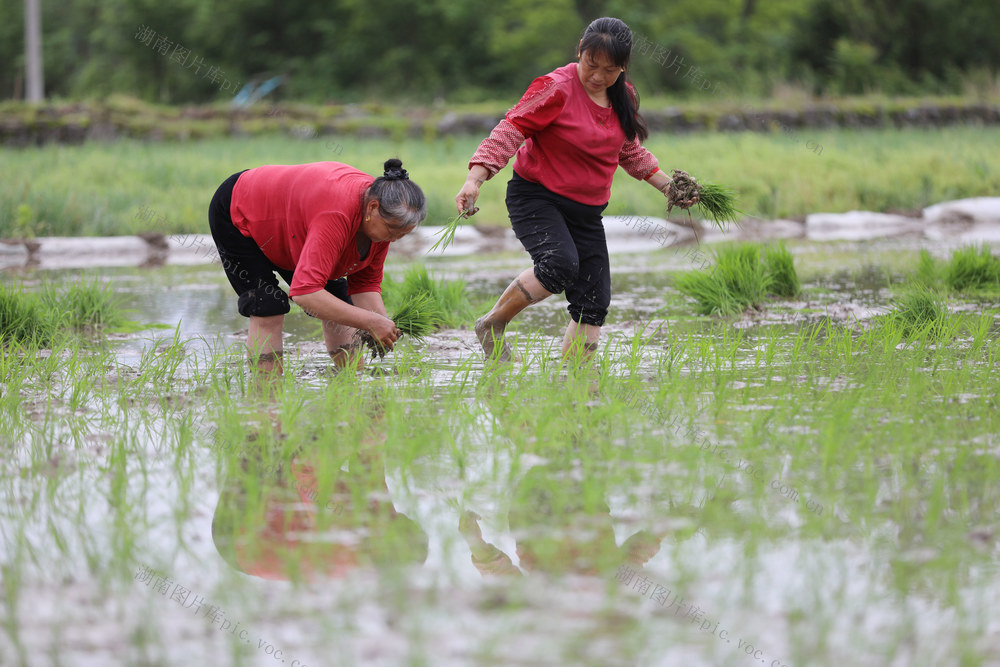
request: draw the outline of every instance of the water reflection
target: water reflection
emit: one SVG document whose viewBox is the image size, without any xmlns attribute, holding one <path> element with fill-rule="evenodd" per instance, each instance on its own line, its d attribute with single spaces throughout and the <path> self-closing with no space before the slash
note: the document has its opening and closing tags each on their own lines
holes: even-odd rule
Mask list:
<svg viewBox="0 0 1000 667">
<path fill-rule="evenodd" d="M 587 449 L 606 441 L 607 434 L 588 432 L 581 426 L 579 431 L 566 434 L 566 441 L 555 448 L 550 442 L 543 445 L 548 459 L 531 466 L 513 485 L 506 518 L 515 541 L 516 566 L 511 554 L 484 539 L 480 526 L 481 516 L 466 508 L 459 521 L 459 530 L 469 547 L 473 565 L 484 575 L 514 575 L 525 573 L 611 575 L 623 562 L 641 566 L 658 553 L 664 536 L 640 529 L 618 545 L 615 536 L 615 522 L 608 504 L 608 470 L 605 464 L 584 468 L 582 461 L 601 461 L 600 457 Z M 528 423 L 511 422 L 501 425 L 517 430 L 531 427 Z M 503 413 L 498 409 L 493 416 Z"/>
<path fill-rule="evenodd" d="M 324 447 L 333 448 L 337 444 L 321 437 L 299 448 L 287 460 L 274 464 L 261 463 L 261 458 L 245 453 L 254 448 L 254 441 L 235 459 L 224 460 L 225 475 L 212 526 L 212 538 L 219 553 L 233 569 L 261 578 L 283 580 L 321 576 L 341 578 L 362 567 L 396 567 L 424 563 L 428 550 L 428 536 L 416 522 L 396 510 L 388 491 L 385 476 L 384 449 L 385 429 L 377 423 L 354 451 L 334 463 L 319 450 Z M 275 442 L 280 442 L 284 434 L 277 432 Z"/>
</svg>

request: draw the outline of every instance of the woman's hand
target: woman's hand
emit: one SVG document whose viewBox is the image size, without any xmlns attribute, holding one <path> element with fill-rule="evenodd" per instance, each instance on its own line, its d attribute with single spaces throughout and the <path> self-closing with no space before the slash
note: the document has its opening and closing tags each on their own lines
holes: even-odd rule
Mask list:
<svg viewBox="0 0 1000 667">
<path fill-rule="evenodd" d="M 388 350 L 391 350 L 401 333 L 392 320 L 376 313 L 371 313 L 369 324 L 366 328 L 379 343 L 381 345 Z"/>
<path fill-rule="evenodd" d="M 700 200 L 699 195 L 696 193 L 690 200 L 676 202 L 674 205 L 682 209 L 687 209 L 697 204 Z M 670 181 L 663 190 L 663 194 L 669 202 L 671 198 L 671 190 L 674 182 Z"/>
<path fill-rule="evenodd" d="M 480 193 L 480 187 L 486 180 L 489 174 L 487 170 L 480 165 L 473 165 L 463 186 L 456 197 L 457 210 L 459 214 L 464 214 L 466 218 L 474 214 L 479 210 L 475 205 Z"/>
<path fill-rule="evenodd" d="M 670 203 L 671 188 L 673 187 L 673 180 L 666 173 L 661 170 L 657 170 L 654 174 L 647 179 L 650 184 L 661 192 Z M 689 200 L 680 202 L 674 202 L 674 206 L 684 209 L 686 209 L 698 203 L 699 197 L 696 195 Z"/>
</svg>

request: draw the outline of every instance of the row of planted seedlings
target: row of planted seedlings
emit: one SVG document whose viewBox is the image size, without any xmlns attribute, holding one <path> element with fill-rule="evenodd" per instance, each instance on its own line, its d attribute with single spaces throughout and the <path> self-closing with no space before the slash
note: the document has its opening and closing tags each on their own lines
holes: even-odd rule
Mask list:
<svg viewBox="0 0 1000 667">
<path fill-rule="evenodd" d="M 904 285 L 886 313 L 860 326 L 856 323 L 837 324 L 829 320 L 791 330 L 781 326 L 757 327 L 758 333 L 714 331 L 693 341 L 667 340 L 666 374 L 684 366 L 681 356 L 691 355 L 690 370 L 680 381 L 712 377 L 711 404 L 725 406 L 727 395 L 743 412 L 730 410 L 725 418 L 716 412 L 715 424 L 750 422 L 732 441 L 767 432 L 771 442 L 745 441 L 746 451 L 760 454 L 774 450 L 775 463 L 787 458 L 783 468 L 793 473 L 801 465 L 803 477 L 844 500 L 847 511 L 837 513 L 841 520 L 859 516 L 870 520 L 870 503 L 889 490 L 901 498 L 885 514 L 902 524 L 935 533 L 920 538 L 952 539 L 975 523 L 994 523 L 983 509 L 995 506 L 996 496 L 988 485 L 997 475 L 996 461 L 976 444 L 990 438 L 996 394 L 988 378 L 994 373 L 998 350 L 995 306 L 984 313 L 952 312 L 945 297 L 926 288 L 926 253 L 915 278 Z M 972 257 L 984 265 L 989 252 L 957 250 L 944 274 L 951 275 Z M 949 484 L 950 474 L 958 470 L 977 490 L 974 498 L 966 496 L 967 487 Z M 967 535 L 962 535 L 966 548 L 974 548 Z M 664 399 L 656 393 L 650 403 L 661 403 Z M 662 384 L 664 374 L 658 371 L 653 377 Z M 930 483 L 935 494 L 925 494 Z"/>
</svg>

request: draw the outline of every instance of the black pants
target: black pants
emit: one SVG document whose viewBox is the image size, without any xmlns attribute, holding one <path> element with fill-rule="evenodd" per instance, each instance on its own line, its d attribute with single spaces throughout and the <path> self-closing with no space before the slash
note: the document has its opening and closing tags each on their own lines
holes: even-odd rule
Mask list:
<svg viewBox="0 0 1000 667">
<path fill-rule="evenodd" d="M 515 172 L 507 187 L 506 203 L 514 232 L 533 260 L 535 276 L 546 290 L 553 293 L 565 292 L 569 303 L 568 310 L 573 320 L 581 324 L 602 326 L 606 318 L 611 297 L 609 254 L 601 215 L 608 204 L 598 206 L 584 205 L 550 191 L 542 185 L 525 180 Z"/>
<path fill-rule="evenodd" d="M 219 253 L 221 262 L 231 285 L 238 295 L 238 310 L 241 315 L 263 317 L 286 314 L 290 311 L 289 296 L 278 285 L 277 272 L 290 286 L 294 272 L 276 267 L 264 254 L 253 239 L 245 236 L 234 226 L 231 217 L 231 200 L 236 181 L 243 172 L 239 172 L 226 179 L 217 190 L 210 204 L 208 214 L 211 232 Z M 347 291 L 346 277 L 328 282 L 325 289 L 347 303 L 352 303 Z"/>
</svg>

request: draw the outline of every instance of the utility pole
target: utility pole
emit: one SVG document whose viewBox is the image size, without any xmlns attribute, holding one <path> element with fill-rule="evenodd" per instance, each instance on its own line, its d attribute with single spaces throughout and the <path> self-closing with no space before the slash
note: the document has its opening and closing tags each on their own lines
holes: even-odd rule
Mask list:
<svg viewBox="0 0 1000 667">
<path fill-rule="evenodd" d="M 31 102 L 41 102 L 44 98 L 44 85 L 43 81 L 40 0 L 25 0 L 24 6 L 25 20 L 25 50 L 26 72 L 26 101 Z"/>
</svg>

